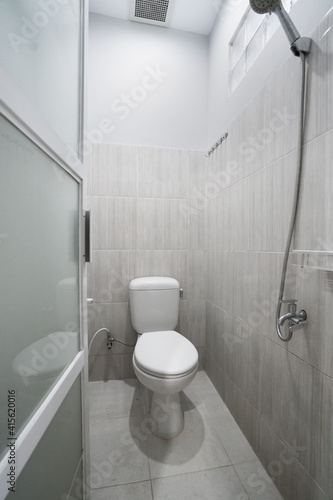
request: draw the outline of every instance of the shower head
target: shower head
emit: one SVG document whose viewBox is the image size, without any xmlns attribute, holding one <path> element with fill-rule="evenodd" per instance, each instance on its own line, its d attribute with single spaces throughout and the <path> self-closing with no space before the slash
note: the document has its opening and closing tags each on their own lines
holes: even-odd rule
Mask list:
<svg viewBox="0 0 333 500">
<path fill-rule="evenodd" d="M 279 18 L 282 26 L 287 36 L 291 46 L 290 47 L 293 53 L 298 57 L 302 51 L 306 55 L 310 52 L 311 40 L 307 38 L 301 38 L 300 35 L 292 21 L 290 17 L 284 8 L 280 0 L 250 0 L 250 5 L 254 12 L 261 14 L 271 13 L 274 12 Z"/>
<path fill-rule="evenodd" d="M 257 13 L 260 14 L 271 13 L 279 2 L 281 0 L 250 0 L 250 4 L 252 9 Z"/>
</svg>

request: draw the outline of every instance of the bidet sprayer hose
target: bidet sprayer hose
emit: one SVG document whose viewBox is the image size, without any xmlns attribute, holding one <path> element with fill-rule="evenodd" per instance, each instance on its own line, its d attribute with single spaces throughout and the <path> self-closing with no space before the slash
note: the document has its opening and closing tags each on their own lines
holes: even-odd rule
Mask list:
<svg viewBox="0 0 333 500">
<path fill-rule="evenodd" d="M 99 333 L 103 331 L 106 331 L 108 335 L 109 333 L 110 335 L 110 331 L 106 328 L 102 328 L 97 331 L 96 331 L 91 340 L 89 344 L 88 351 L 89 353 L 92 344 L 94 340 Z"/>
<path fill-rule="evenodd" d="M 282 336 L 279 320 L 281 313 L 281 309 L 284 291 L 287 268 L 292 239 L 295 227 L 300 192 L 300 188 L 303 160 L 303 151 L 304 129 L 304 118 L 306 102 L 306 95 L 305 91 L 306 85 L 306 54 L 301 52 L 300 55 L 302 69 L 301 88 L 300 110 L 299 119 L 299 129 L 297 149 L 298 152 L 294 194 L 293 206 L 286 246 L 284 256 L 278 302 L 276 313 L 276 330 L 279 337 L 282 341 L 287 342 L 292 338 L 293 332 L 289 330 L 287 337 Z"/>
<path fill-rule="evenodd" d="M 92 344 L 94 340 L 99 333 L 103 331 L 106 331 L 107 333 L 107 345 L 108 349 L 111 349 L 112 347 L 112 342 L 118 342 L 128 347 L 135 347 L 136 343 L 132 344 L 128 344 L 119 339 L 118 339 L 111 337 L 111 333 L 110 332 L 107 328 L 104 327 L 96 331 L 91 340 L 89 344 L 88 351 L 89 353 Z"/>
<path fill-rule="evenodd" d="M 136 343 L 132 344 L 128 344 L 124 342 L 121 340 L 114 338 L 111 337 L 110 340 L 113 342 L 118 342 L 128 347 L 135 347 L 136 345 Z"/>
</svg>

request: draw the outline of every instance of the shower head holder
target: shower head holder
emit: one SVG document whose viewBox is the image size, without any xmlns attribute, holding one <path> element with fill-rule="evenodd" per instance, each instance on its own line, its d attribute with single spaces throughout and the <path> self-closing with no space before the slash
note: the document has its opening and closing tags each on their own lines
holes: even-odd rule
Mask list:
<svg viewBox="0 0 333 500">
<path fill-rule="evenodd" d="M 308 55 L 311 51 L 311 47 L 312 39 L 307 37 L 301 37 L 291 44 L 290 48 L 294 55 L 298 57 L 300 56 L 300 52 L 301 53 Z"/>
</svg>

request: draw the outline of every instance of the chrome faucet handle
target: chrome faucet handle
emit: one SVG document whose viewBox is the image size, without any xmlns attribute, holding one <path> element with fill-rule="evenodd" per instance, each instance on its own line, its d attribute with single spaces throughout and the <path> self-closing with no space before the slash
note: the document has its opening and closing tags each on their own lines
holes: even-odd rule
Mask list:
<svg viewBox="0 0 333 500">
<path fill-rule="evenodd" d="M 305 310 L 301 310 L 296 316 L 290 319 L 290 321 L 294 324 L 299 324 L 306 321 L 307 319 L 307 314 Z"/>
<path fill-rule="evenodd" d="M 279 302 L 283 303 L 292 304 L 296 304 L 298 301 L 298 299 L 281 299 L 281 301 Z"/>
<path fill-rule="evenodd" d="M 292 333 L 295 331 L 305 327 L 308 326 L 307 314 L 305 310 L 301 310 L 297 315 L 297 317 L 294 317 L 289 320 L 289 332 Z"/>
</svg>

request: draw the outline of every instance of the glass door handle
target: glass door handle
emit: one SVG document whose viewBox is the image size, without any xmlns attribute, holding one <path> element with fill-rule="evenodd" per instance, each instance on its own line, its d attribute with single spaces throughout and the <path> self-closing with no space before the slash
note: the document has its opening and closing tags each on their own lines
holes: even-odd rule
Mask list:
<svg viewBox="0 0 333 500">
<path fill-rule="evenodd" d="M 85 235 L 84 248 L 84 256 L 86 264 L 91 262 L 91 253 L 92 255 L 91 248 L 91 212 L 90 210 L 88 211 L 84 211 L 84 231 Z"/>
</svg>

